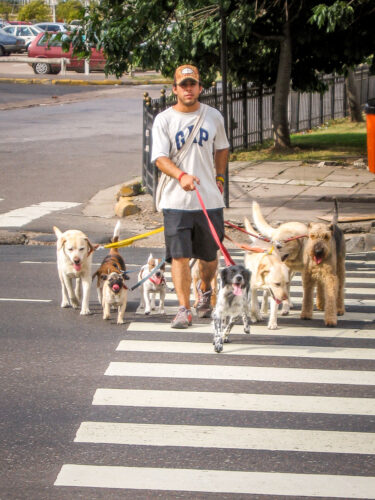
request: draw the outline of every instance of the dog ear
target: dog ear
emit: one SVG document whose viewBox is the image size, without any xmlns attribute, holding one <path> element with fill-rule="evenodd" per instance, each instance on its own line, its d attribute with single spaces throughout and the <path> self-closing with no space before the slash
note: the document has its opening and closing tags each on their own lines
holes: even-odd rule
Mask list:
<svg viewBox="0 0 375 500">
<path fill-rule="evenodd" d="M 57 239 L 57 249 L 60 250 L 61 250 L 63 246 L 64 246 L 66 242 L 66 238 L 64 237 Z"/>
<path fill-rule="evenodd" d="M 92 244 L 88 238 L 85 238 L 85 239 L 87 243 L 89 248 L 88 252 L 88 256 L 96 250 L 99 246 L 99 244 Z"/>
<path fill-rule="evenodd" d="M 289 254 L 286 254 L 281 257 L 282 262 L 284 262 L 289 256 Z"/>
<path fill-rule="evenodd" d="M 221 270 L 220 275 L 222 285 L 226 284 L 227 280 L 228 272 L 228 268 L 226 267 Z"/>
<path fill-rule="evenodd" d="M 257 277 L 258 279 L 257 286 L 261 286 L 264 285 L 265 281 L 266 273 L 267 275 L 269 271 L 267 267 L 264 263 L 260 263 L 259 268 L 258 266 Z"/>
<path fill-rule="evenodd" d="M 153 260 L 153 255 L 151 252 L 148 258 L 148 262 L 151 262 L 149 261 Z"/>
<path fill-rule="evenodd" d="M 247 283 L 250 281 L 251 276 L 251 272 L 247 269 L 245 268 L 243 272 L 246 284 Z"/>
</svg>

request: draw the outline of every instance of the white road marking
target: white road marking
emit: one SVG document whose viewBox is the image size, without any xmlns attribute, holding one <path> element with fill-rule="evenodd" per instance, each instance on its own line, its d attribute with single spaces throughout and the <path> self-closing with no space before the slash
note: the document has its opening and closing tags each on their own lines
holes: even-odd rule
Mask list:
<svg viewBox="0 0 375 500">
<path fill-rule="evenodd" d="M 49 214 L 55 211 L 59 211 L 78 206 L 82 203 L 68 202 L 43 202 L 29 206 L 13 210 L 6 213 L 0 214 L 0 227 L 21 227 L 29 223 L 33 220 Z"/>
<path fill-rule="evenodd" d="M 195 365 L 189 364 L 117 362 L 111 362 L 105 373 L 106 376 L 173 378 L 219 380 L 237 380 L 278 382 L 324 384 L 375 385 L 375 371 L 334 370 L 293 368 L 258 367 L 248 366 Z"/>
<path fill-rule="evenodd" d="M 29 302 L 48 303 L 53 301 L 49 299 L 29 299 L 11 298 L 0 298 L 0 301 L 7 302 Z"/>
<path fill-rule="evenodd" d="M 375 478 L 371 477 L 315 474 L 304 474 L 228 471 L 187 469 L 179 469 L 84 465 L 66 464 L 62 468 L 55 482 L 55 486 L 87 487 L 171 491 L 181 491 L 263 495 L 310 497 L 322 497 L 364 499 L 372 498 L 375 490 Z"/>
<path fill-rule="evenodd" d="M 317 327 L 313 328 L 308 328 L 300 326 L 279 326 L 279 330 L 269 330 L 266 325 L 251 324 L 251 334 L 261 335 L 276 336 L 308 337 L 341 338 L 370 339 L 375 339 L 375 330 L 357 330 L 342 328 L 321 328 Z M 127 330 L 128 333 L 139 332 L 144 332 L 173 333 L 173 331 L 168 323 L 153 323 L 152 322 L 131 322 Z M 206 333 L 213 334 L 213 329 L 211 324 L 194 324 L 188 329 L 189 333 Z M 231 332 L 233 334 L 244 334 L 242 325 L 234 325 Z"/>
<path fill-rule="evenodd" d="M 261 345 L 252 343 L 242 344 L 229 343 L 225 345 L 222 356 L 229 355 L 260 356 L 290 357 L 309 358 L 340 359 L 365 360 L 375 360 L 375 349 L 361 348 L 328 347 L 312 346 Z M 117 347 L 116 351 L 141 352 L 170 353 L 187 354 L 214 354 L 212 343 L 199 343 L 179 342 L 128 340 L 122 340 Z"/>
<path fill-rule="evenodd" d="M 363 398 L 328 397 L 306 396 L 235 393 L 201 392 L 120 389 L 103 389 L 96 390 L 93 400 L 93 405 L 101 405 L 143 407 L 205 409 L 243 411 L 282 412 L 362 415 L 375 415 L 375 399 Z"/>
<path fill-rule="evenodd" d="M 234 449 L 286 451 L 300 451 L 322 453 L 344 453 L 375 454 L 375 433 L 306 430 L 262 428 L 257 428 L 185 425 L 145 424 L 109 422 L 93 422 L 89 421 L 81 423 L 74 440 L 76 442 L 136 445 L 143 446 L 164 446 L 214 448 L 229 448 Z"/>
</svg>

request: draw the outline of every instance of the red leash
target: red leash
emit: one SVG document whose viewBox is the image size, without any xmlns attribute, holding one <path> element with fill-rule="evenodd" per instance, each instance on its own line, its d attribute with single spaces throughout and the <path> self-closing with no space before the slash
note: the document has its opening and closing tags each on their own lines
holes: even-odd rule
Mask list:
<svg viewBox="0 0 375 500">
<path fill-rule="evenodd" d="M 258 234 L 254 234 L 249 232 L 242 228 L 228 221 L 224 221 L 226 225 L 244 233 L 261 240 L 268 242 L 272 242 L 272 240 Z M 288 238 L 281 241 L 284 243 L 298 239 L 304 238 L 308 235 L 304 234 Z"/>
<path fill-rule="evenodd" d="M 228 251 L 221 242 L 213 225 L 210 219 L 203 201 L 199 192 L 197 188 L 195 188 L 195 189 L 199 202 L 206 217 L 213 237 L 214 237 L 215 241 L 223 255 L 225 262 L 226 266 L 236 265 L 235 264 Z"/>
</svg>

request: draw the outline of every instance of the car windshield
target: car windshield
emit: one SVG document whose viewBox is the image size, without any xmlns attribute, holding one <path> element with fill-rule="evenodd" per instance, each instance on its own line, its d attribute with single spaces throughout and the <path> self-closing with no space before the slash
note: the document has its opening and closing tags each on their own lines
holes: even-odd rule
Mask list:
<svg viewBox="0 0 375 500">
<path fill-rule="evenodd" d="M 41 32 L 44 31 L 36 27 L 32 26 L 33 27 L 30 27 L 31 32 L 35 35 L 37 35 Z"/>
<path fill-rule="evenodd" d="M 0 34 L 4 35 L 9 36 L 9 33 L 8 33 L 2 29 L 0 27 Z"/>
</svg>

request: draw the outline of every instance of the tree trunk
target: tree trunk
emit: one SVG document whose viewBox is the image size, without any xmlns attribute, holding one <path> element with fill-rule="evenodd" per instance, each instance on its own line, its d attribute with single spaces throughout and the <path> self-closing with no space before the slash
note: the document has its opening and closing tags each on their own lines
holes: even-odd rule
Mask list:
<svg viewBox="0 0 375 500">
<path fill-rule="evenodd" d="M 352 122 L 362 122 L 363 118 L 361 110 L 361 105 L 355 83 L 355 74 L 353 70 L 349 68 L 348 74 L 346 79 L 347 93 L 349 106 L 350 118 Z"/>
<path fill-rule="evenodd" d="M 289 21 L 287 19 L 283 29 L 283 39 L 280 44 L 280 51 L 275 93 L 273 120 L 273 124 L 275 143 L 275 149 L 283 149 L 291 147 L 288 117 L 288 100 L 290 85 L 292 62 L 292 57 L 291 38 Z"/>
</svg>

